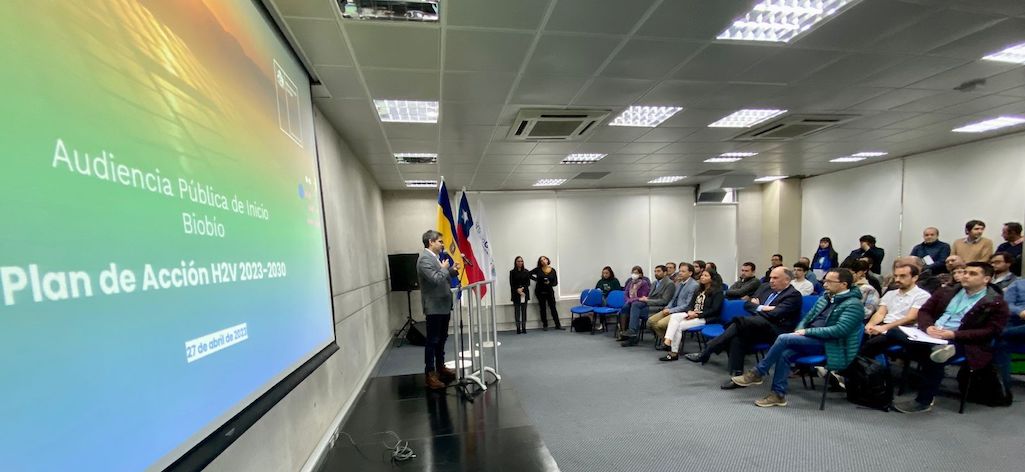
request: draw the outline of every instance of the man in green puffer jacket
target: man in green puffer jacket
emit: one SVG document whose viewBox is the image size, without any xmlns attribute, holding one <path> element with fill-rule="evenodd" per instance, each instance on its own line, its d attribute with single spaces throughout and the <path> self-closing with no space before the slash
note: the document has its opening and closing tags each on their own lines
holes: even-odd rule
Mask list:
<svg viewBox="0 0 1025 472">
<path fill-rule="evenodd" d="M 791 362 L 798 357 L 825 353 L 829 370 L 834 371 L 846 368 L 857 355 L 861 333 L 863 329 L 862 319 L 864 314 L 860 290 L 854 286 L 854 276 L 848 269 L 833 269 L 826 273 L 822 281 L 826 292 L 798 325 L 793 333 L 780 335 L 760 363 L 753 369 L 731 379 L 734 384 L 743 387 L 761 384 L 765 375 L 775 366 L 771 392 L 765 397 L 754 402 L 758 407 L 787 406 L 786 393 Z"/>
</svg>

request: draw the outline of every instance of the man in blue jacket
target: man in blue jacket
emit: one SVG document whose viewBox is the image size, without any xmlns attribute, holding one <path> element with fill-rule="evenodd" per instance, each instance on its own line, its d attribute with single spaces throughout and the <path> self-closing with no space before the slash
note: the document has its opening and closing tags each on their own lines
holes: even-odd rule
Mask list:
<svg viewBox="0 0 1025 472">
<path fill-rule="evenodd" d="M 945 262 L 951 251 L 949 244 L 938 240 L 939 230 L 933 227 L 928 227 L 923 230 L 923 242 L 915 246 L 909 255 L 922 259 L 925 264 L 924 269 L 930 270 L 932 274 L 938 274 L 946 272 Z"/>
</svg>

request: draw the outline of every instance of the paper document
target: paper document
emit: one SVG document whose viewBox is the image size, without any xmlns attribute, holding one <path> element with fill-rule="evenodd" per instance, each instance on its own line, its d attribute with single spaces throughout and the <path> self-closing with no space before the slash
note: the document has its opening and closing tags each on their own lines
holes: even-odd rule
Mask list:
<svg viewBox="0 0 1025 472">
<path fill-rule="evenodd" d="M 934 259 L 931 256 L 927 255 L 922 258 L 924 263 L 927 265 L 931 265 L 934 263 Z"/>
<path fill-rule="evenodd" d="M 915 327 L 900 326 L 899 328 L 907 335 L 909 339 L 914 341 L 942 345 L 948 344 L 949 341 L 933 337 Z"/>
</svg>

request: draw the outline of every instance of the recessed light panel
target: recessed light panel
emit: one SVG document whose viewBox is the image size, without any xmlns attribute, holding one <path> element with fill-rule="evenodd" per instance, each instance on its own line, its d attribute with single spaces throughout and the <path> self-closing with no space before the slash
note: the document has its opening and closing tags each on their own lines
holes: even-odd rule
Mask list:
<svg viewBox="0 0 1025 472">
<path fill-rule="evenodd" d="M 1007 48 L 1003 50 L 983 57 L 982 59 L 986 60 L 1004 62 L 1021 64 L 1025 64 L 1025 43 L 1021 43 Z"/>
<path fill-rule="evenodd" d="M 655 127 L 682 110 L 682 107 L 664 106 L 631 106 L 624 111 L 609 123 L 609 126 L 650 127 Z"/>
<path fill-rule="evenodd" d="M 777 175 L 775 176 L 765 176 L 758 178 L 754 179 L 755 182 L 769 182 L 773 181 L 780 180 L 787 178 L 789 176 L 781 176 Z"/>
<path fill-rule="evenodd" d="M 395 153 L 394 156 L 398 164 L 429 164 L 436 163 L 437 161 L 438 154 L 434 153 Z"/>
<path fill-rule="evenodd" d="M 859 157 L 863 158 L 874 157 L 879 157 L 884 156 L 888 154 L 887 152 L 857 152 L 859 153 L 852 154 L 851 157 Z"/>
<path fill-rule="evenodd" d="M 744 17 L 736 19 L 731 26 L 717 36 L 717 39 L 724 40 L 778 42 L 787 43 L 813 28 L 824 20 L 859 2 L 861 0 L 763 0 L 754 6 Z"/>
<path fill-rule="evenodd" d="M 971 133 L 980 133 L 1018 125 L 1025 123 L 1025 118 L 1014 116 L 1002 116 L 1000 117 L 971 124 L 951 130 L 954 132 Z"/>
<path fill-rule="evenodd" d="M 861 161 L 867 159 L 863 157 L 846 156 L 848 157 L 843 157 L 837 158 L 830 160 L 830 162 L 837 163 L 845 163 L 856 162 Z"/>
<path fill-rule="evenodd" d="M 758 154 L 757 152 L 727 152 L 720 154 L 720 157 L 741 157 L 741 158 L 754 156 Z"/>
<path fill-rule="evenodd" d="M 437 180 L 405 180 L 405 184 L 407 188 L 437 188 L 438 184 Z"/>
<path fill-rule="evenodd" d="M 437 101 L 382 100 L 373 100 L 382 122 L 421 123 L 437 123 L 439 115 L 439 105 Z"/>
<path fill-rule="evenodd" d="M 658 184 L 671 183 L 679 181 L 687 177 L 685 176 L 665 176 L 659 177 L 648 181 L 649 184 Z"/>
<path fill-rule="evenodd" d="M 706 163 L 726 163 L 737 162 L 743 159 L 740 157 L 716 157 L 712 158 L 706 159 L 703 161 Z"/>
<path fill-rule="evenodd" d="M 707 127 L 747 128 L 775 117 L 784 114 L 788 110 L 768 109 L 741 109 L 709 125 Z"/>
<path fill-rule="evenodd" d="M 596 162 L 607 156 L 607 154 L 593 153 L 582 153 L 580 154 L 571 154 L 562 160 L 560 164 L 587 164 Z"/>
<path fill-rule="evenodd" d="M 558 186 L 566 182 L 567 179 L 540 179 L 532 186 L 537 187 Z"/>
</svg>

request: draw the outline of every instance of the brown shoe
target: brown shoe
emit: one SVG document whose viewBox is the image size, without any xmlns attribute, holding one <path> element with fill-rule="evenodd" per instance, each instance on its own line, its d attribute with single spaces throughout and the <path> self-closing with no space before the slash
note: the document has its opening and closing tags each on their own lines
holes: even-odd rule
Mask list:
<svg viewBox="0 0 1025 472">
<path fill-rule="evenodd" d="M 426 388 L 432 390 L 440 390 L 446 388 L 445 384 L 439 380 L 437 372 L 430 372 L 426 374 L 425 385 Z"/>
<path fill-rule="evenodd" d="M 775 392 L 770 392 L 767 396 L 761 399 L 754 401 L 756 405 L 763 408 L 770 407 L 778 406 L 782 407 L 787 406 L 787 402 L 784 396 L 780 395 Z"/>
<path fill-rule="evenodd" d="M 439 380 L 447 384 L 452 382 L 456 380 L 456 372 L 452 369 L 441 367 L 437 372 Z"/>
<path fill-rule="evenodd" d="M 747 387 L 753 385 L 759 385 L 763 382 L 762 377 L 753 369 L 746 371 L 742 376 L 735 376 L 731 378 L 732 382 L 737 385 L 741 387 Z"/>
</svg>

